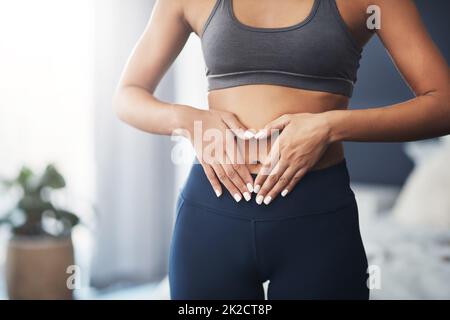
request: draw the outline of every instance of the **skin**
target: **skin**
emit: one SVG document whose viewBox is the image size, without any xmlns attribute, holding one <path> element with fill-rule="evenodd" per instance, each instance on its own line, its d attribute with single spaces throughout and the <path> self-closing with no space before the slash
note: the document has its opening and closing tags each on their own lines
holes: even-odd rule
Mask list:
<svg viewBox="0 0 450 320">
<path fill-rule="evenodd" d="M 363 110 L 348 110 L 348 98 L 340 95 L 268 85 L 251 85 L 212 91 L 208 94 L 209 110 L 200 110 L 190 106 L 165 103 L 155 98 L 153 94 L 160 80 L 181 50 L 192 31 L 199 36 L 214 4 L 214 0 L 158 0 L 148 25 L 129 58 L 114 98 L 114 107 L 119 118 L 131 125 L 146 132 L 167 135 L 177 132 L 191 140 L 207 176 L 218 196 L 222 194 L 223 185 L 238 202 L 244 197 L 247 201 L 252 191 L 257 192 L 256 201 L 267 205 L 281 194 L 286 197 L 308 171 L 328 167 L 344 159 L 342 141 L 378 142 L 383 141 L 397 142 L 417 140 L 450 134 L 450 81 L 448 65 L 426 31 L 412 0 L 372 0 L 336 1 L 341 15 L 358 45 L 362 47 L 375 34 L 366 28 L 366 8 L 373 3 L 381 8 L 381 29 L 375 32 L 381 40 L 399 71 L 414 93 L 416 98 L 398 104 Z M 313 0 L 285 0 L 282 5 L 275 0 L 234 0 L 233 7 L 236 17 L 242 23 L 261 28 L 286 27 L 304 19 L 311 10 Z M 216 129 L 224 134 L 229 129 L 236 137 L 223 143 L 212 151 L 213 159 L 206 161 L 202 154 L 205 150 L 194 145 L 194 121 L 202 121 L 203 129 Z M 257 134 L 259 140 L 266 140 L 270 148 L 254 159 L 250 152 L 251 134 L 245 135 L 246 130 Z M 273 128 L 282 131 L 278 137 L 269 137 Z M 250 173 L 258 173 L 254 182 Z"/>
</svg>

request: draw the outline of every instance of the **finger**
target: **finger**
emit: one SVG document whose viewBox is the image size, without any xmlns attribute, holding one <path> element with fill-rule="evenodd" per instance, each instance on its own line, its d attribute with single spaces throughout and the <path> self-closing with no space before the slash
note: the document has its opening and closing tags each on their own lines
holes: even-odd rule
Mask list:
<svg viewBox="0 0 450 320">
<path fill-rule="evenodd" d="M 296 168 L 288 167 L 280 177 L 276 183 L 272 188 L 267 194 L 264 199 L 264 204 L 268 204 L 272 201 L 281 193 L 283 197 L 289 192 L 284 190 L 290 190 L 286 188 L 292 180 L 296 172 Z"/>
<path fill-rule="evenodd" d="M 273 146 L 267 158 L 265 159 L 261 168 L 259 171 L 254 183 L 254 191 L 255 193 L 259 193 L 262 185 L 264 184 L 266 179 L 276 166 L 280 159 L 280 155 L 278 151 L 279 149 L 278 144 L 278 140 Z"/>
<path fill-rule="evenodd" d="M 242 193 L 247 202 L 251 199 L 251 192 L 253 192 L 253 179 L 249 172 L 241 153 L 239 148 L 235 141 L 235 137 L 233 135 L 232 139 L 227 139 L 224 149 L 225 153 L 222 157 L 227 160 L 226 162 L 229 166 L 225 167 L 225 171 L 233 176 L 232 181 L 238 188 Z M 237 177 L 234 176 L 237 175 Z"/>
<path fill-rule="evenodd" d="M 284 161 L 279 161 L 272 171 L 267 177 L 264 183 L 261 188 L 261 189 L 256 198 L 256 202 L 260 205 L 263 201 L 267 206 L 273 199 L 271 195 L 269 195 L 270 192 L 284 174 L 289 167 L 288 162 Z"/>
<path fill-rule="evenodd" d="M 243 182 L 242 187 L 243 188 L 239 187 L 239 188 L 243 193 L 243 195 L 246 201 L 248 201 L 251 199 L 251 195 L 253 192 L 253 184 L 252 180 L 253 180 L 248 169 L 246 165 L 242 164 L 233 164 L 232 166 L 233 168 L 237 173 L 240 179 Z"/>
<path fill-rule="evenodd" d="M 220 197 L 222 194 L 222 187 L 219 180 L 216 175 L 215 171 L 214 170 L 210 165 L 202 163 L 202 166 L 207 177 L 211 185 L 212 186 L 217 197 Z"/>
<path fill-rule="evenodd" d="M 234 164 L 230 163 L 227 163 L 222 165 L 223 168 L 230 181 L 235 185 L 240 192 L 239 197 L 235 195 L 234 196 L 236 201 L 239 202 L 241 198 L 239 198 L 241 194 L 243 195 L 246 201 L 249 201 L 251 198 L 250 194 L 247 189 L 246 185 L 242 179 L 241 178 L 237 170 L 235 170 L 235 166 L 241 166 L 239 165 Z"/>
<path fill-rule="evenodd" d="M 239 202 L 242 198 L 242 197 L 238 189 L 229 178 L 226 173 L 222 165 L 217 163 L 211 166 L 214 170 L 219 181 L 223 184 L 230 194 L 235 200 L 237 202 Z"/>
<path fill-rule="evenodd" d="M 255 133 L 253 130 L 248 130 L 240 121 L 234 114 L 227 114 L 222 116 L 222 118 L 224 122 L 228 127 L 238 138 L 246 140 L 250 139 L 254 137 Z"/>
<path fill-rule="evenodd" d="M 294 174 L 294 175 L 291 180 L 288 184 L 283 190 L 282 192 L 282 196 L 284 197 L 290 192 L 291 192 L 298 183 L 304 176 L 307 172 L 308 170 L 304 167 L 300 169 Z"/>
<path fill-rule="evenodd" d="M 239 149 L 238 147 L 237 154 L 237 163 L 234 167 L 234 168 L 238 173 L 239 175 L 246 185 L 247 189 L 250 194 L 253 193 L 254 187 L 253 188 L 254 183 L 253 178 L 251 175 L 249 170 Z"/>
<path fill-rule="evenodd" d="M 287 114 L 278 118 L 267 124 L 264 128 L 260 130 L 255 134 L 255 138 L 258 139 L 262 139 L 267 137 L 271 135 L 274 131 L 279 132 L 283 130 L 289 123 L 291 119 L 291 115 Z"/>
</svg>

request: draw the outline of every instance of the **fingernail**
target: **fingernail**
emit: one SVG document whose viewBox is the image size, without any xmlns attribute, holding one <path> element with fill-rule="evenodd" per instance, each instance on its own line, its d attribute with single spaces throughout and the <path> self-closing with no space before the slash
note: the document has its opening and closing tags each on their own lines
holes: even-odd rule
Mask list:
<svg viewBox="0 0 450 320">
<path fill-rule="evenodd" d="M 234 198 L 236 202 L 240 202 L 242 198 L 240 194 L 236 193 L 234 196 Z"/>
<path fill-rule="evenodd" d="M 250 193 L 252 193 L 254 191 L 253 186 L 251 183 L 247 183 L 247 188 Z"/>
<path fill-rule="evenodd" d="M 255 134 L 252 132 L 248 130 L 246 132 L 245 130 L 243 137 L 244 135 L 244 139 L 250 139 L 255 137 Z"/>
<path fill-rule="evenodd" d="M 259 205 L 261 205 L 263 201 L 264 197 L 262 195 L 258 195 L 256 198 L 256 203 Z"/>
<path fill-rule="evenodd" d="M 235 132 L 236 136 L 242 139 L 244 138 L 245 132 L 245 131 L 241 129 L 237 129 Z"/>
<path fill-rule="evenodd" d="M 243 195 L 246 201 L 250 201 L 251 197 L 249 193 L 248 192 L 244 192 Z"/>
<path fill-rule="evenodd" d="M 254 136 L 255 139 L 259 139 L 265 137 L 266 135 L 266 130 L 261 130 L 257 132 Z"/>
<path fill-rule="evenodd" d="M 288 194 L 288 190 L 286 189 L 284 189 L 281 194 L 282 197 L 284 197 Z"/>
<path fill-rule="evenodd" d="M 217 190 L 215 190 L 216 196 L 219 197 L 221 196 L 221 191 Z"/>
<path fill-rule="evenodd" d="M 261 187 L 259 186 L 261 185 L 255 185 L 254 188 L 253 192 L 256 193 L 258 193 L 259 192 Z"/>
<path fill-rule="evenodd" d="M 272 198 L 269 196 L 268 196 L 264 198 L 264 204 L 268 205 L 271 201 Z"/>
</svg>

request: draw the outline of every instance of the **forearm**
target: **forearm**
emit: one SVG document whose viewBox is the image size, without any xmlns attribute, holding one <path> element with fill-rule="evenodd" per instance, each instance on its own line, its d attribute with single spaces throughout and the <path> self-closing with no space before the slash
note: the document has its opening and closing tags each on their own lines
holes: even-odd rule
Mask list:
<svg viewBox="0 0 450 320">
<path fill-rule="evenodd" d="M 190 130 L 196 118 L 198 118 L 201 110 L 186 106 L 162 102 L 155 97 L 145 89 L 133 86 L 129 86 L 118 89 L 115 95 L 113 103 L 115 112 L 120 119 L 130 125 L 140 130 L 150 133 L 164 135 L 169 135 L 173 134 L 175 130 L 180 129 Z"/>
<path fill-rule="evenodd" d="M 435 92 L 426 94 L 406 102 L 390 106 L 370 109 L 358 110 L 336 110 L 325 113 L 330 127 L 330 141 L 356 141 L 379 142 L 397 142 L 410 141 L 430 138 L 450 134 L 450 105 L 448 93 L 441 93 Z"/>
</svg>

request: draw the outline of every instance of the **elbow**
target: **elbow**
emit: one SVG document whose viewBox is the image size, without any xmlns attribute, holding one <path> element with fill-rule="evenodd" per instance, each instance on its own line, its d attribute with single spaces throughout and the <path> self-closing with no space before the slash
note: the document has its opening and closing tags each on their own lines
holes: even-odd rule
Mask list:
<svg viewBox="0 0 450 320">
<path fill-rule="evenodd" d="M 124 98 L 125 92 L 124 94 L 125 89 L 120 87 L 118 88 L 117 88 L 113 96 L 112 101 L 112 109 L 114 113 L 118 119 L 125 122 L 127 118 L 128 108 L 126 107 L 126 103 L 124 103 Z"/>
<path fill-rule="evenodd" d="M 444 100 L 444 105 L 446 106 L 447 110 L 447 120 L 448 118 L 447 125 L 447 135 L 450 134 L 450 95 L 448 91 Z"/>
<path fill-rule="evenodd" d="M 445 130 L 445 135 L 449 135 L 450 133 L 450 92 L 448 89 L 443 95 L 441 98 L 441 105 L 444 107 L 445 113 L 444 119 L 446 119 L 445 122 L 446 123 Z"/>
<path fill-rule="evenodd" d="M 442 90 L 437 90 L 424 94 L 423 96 L 431 98 L 432 103 L 428 105 L 433 106 L 436 111 L 436 115 L 435 120 L 433 123 L 433 127 L 437 130 L 438 134 L 434 137 L 444 136 L 450 134 L 450 90 L 447 88 Z"/>
</svg>

